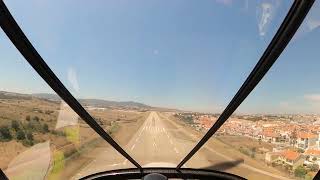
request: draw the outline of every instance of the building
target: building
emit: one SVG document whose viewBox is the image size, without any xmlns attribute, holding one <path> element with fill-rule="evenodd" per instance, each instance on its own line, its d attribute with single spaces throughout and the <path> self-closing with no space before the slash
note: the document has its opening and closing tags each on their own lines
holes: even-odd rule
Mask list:
<svg viewBox="0 0 320 180">
<path fill-rule="evenodd" d="M 295 147 L 300 148 L 306 150 L 304 149 L 312 148 L 317 146 L 318 135 L 312 133 L 306 132 L 298 132 L 297 135 L 297 140 L 295 146 Z"/>
<path fill-rule="evenodd" d="M 304 163 L 305 165 L 316 164 L 320 166 L 320 150 L 316 149 L 309 149 L 307 150 L 306 150 L 304 154 L 306 157 L 306 159 Z"/>
<path fill-rule="evenodd" d="M 205 116 L 201 116 L 198 121 L 198 122 L 202 128 L 206 129 L 210 129 L 216 120 L 215 118 L 210 118 Z"/>
<path fill-rule="evenodd" d="M 290 167 L 290 169 L 293 169 L 302 164 L 303 164 L 303 159 L 300 153 L 290 150 L 283 150 L 285 151 L 277 152 L 270 152 L 266 153 L 265 160 L 267 164 L 271 164 L 274 163 L 285 166 Z"/>
<path fill-rule="evenodd" d="M 280 141 L 280 134 L 277 133 L 269 130 L 265 130 L 261 132 L 259 136 L 259 138 L 266 142 L 272 143 L 276 143 Z"/>
<path fill-rule="evenodd" d="M 301 157 L 301 155 L 297 152 L 290 150 L 286 150 L 282 152 L 279 158 L 283 163 L 289 165 L 289 166 L 294 168 L 303 163 L 302 160 L 300 163 L 299 161 Z"/>
</svg>

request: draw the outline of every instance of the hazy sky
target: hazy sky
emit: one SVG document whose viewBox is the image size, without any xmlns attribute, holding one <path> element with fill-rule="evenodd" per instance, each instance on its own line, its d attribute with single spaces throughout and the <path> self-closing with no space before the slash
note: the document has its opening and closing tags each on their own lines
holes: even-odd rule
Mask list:
<svg viewBox="0 0 320 180">
<path fill-rule="evenodd" d="M 278 28 L 291 5 L 289 1 L 270 1 L 200 0 L 115 0 L 85 1 L 47 1 L 41 0 L 25 1 L 11 0 L 5 2 L 23 30 L 50 67 L 76 97 L 87 98 L 98 98 L 121 101 L 133 100 L 155 106 L 169 107 L 200 111 L 221 112 L 235 94 L 258 60 Z M 264 79 L 240 107 L 239 112 L 252 113 L 301 113 L 320 112 L 320 66 L 319 55 L 320 29 L 320 4 L 316 3 L 294 39 Z M 27 63 L 9 41 L 4 33 L 0 30 L 0 53 L 1 63 L 0 90 L 33 93 L 52 91 Z"/>
</svg>

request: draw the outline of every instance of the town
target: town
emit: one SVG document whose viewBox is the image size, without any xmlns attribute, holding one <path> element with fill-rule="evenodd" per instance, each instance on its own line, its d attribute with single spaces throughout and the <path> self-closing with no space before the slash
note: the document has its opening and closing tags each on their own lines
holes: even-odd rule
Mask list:
<svg viewBox="0 0 320 180">
<path fill-rule="evenodd" d="M 308 173 L 313 173 L 319 171 L 320 161 L 320 115 L 233 115 L 226 121 L 220 129 L 216 132 L 214 136 L 221 139 L 226 143 L 228 142 L 227 136 L 236 137 L 246 137 L 250 141 L 255 141 L 262 145 L 257 147 L 252 147 L 245 150 L 247 142 L 242 142 L 241 147 L 235 147 L 242 153 L 262 161 L 268 165 L 285 171 L 290 174 L 296 177 L 304 177 Z M 216 121 L 220 114 L 189 113 L 176 113 L 174 116 L 185 122 L 199 131 L 206 132 Z M 263 155 L 260 159 L 254 154 L 258 152 Z M 267 148 L 263 146 L 263 144 L 267 144 Z"/>
</svg>

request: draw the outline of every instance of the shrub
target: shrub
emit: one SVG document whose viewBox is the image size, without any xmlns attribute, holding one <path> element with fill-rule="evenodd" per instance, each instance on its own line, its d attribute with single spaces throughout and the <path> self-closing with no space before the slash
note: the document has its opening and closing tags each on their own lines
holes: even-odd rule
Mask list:
<svg viewBox="0 0 320 180">
<path fill-rule="evenodd" d="M 297 151 L 300 153 L 304 153 L 304 150 L 299 148 Z"/>
<path fill-rule="evenodd" d="M 37 121 L 38 122 L 39 122 L 39 118 L 40 117 L 37 116 L 33 117 L 33 120 Z"/>
<path fill-rule="evenodd" d="M 297 167 L 294 171 L 294 173 L 296 177 L 300 177 L 303 178 L 307 173 L 306 169 L 302 166 L 301 165 Z"/>
<path fill-rule="evenodd" d="M 319 165 L 317 164 L 313 164 L 310 166 L 310 170 L 314 172 L 317 172 L 319 169 Z"/>
<path fill-rule="evenodd" d="M 27 139 L 32 141 L 33 139 L 33 134 L 31 132 L 27 132 L 26 136 L 27 138 Z"/>
<path fill-rule="evenodd" d="M 17 139 L 20 140 L 24 140 L 25 138 L 25 134 L 22 130 L 18 130 L 16 134 Z"/>
<path fill-rule="evenodd" d="M 10 131 L 8 127 L 9 126 L 1 126 L 0 129 L 0 141 L 10 141 L 12 138 L 11 132 Z"/>
<path fill-rule="evenodd" d="M 44 125 L 43 123 L 42 132 L 46 133 L 50 131 L 49 130 L 48 124 L 45 123 Z"/>
<path fill-rule="evenodd" d="M 25 139 L 22 141 L 22 143 L 23 145 L 29 147 L 27 146 L 32 146 L 34 144 L 33 141 Z"/>
<path fill-rule="evenodd" d="M 241 147 L 239 149 L 240 152 L 248 156 L 251 156 L 250 152 L 245 148 Z"/>
<path fill-rule="evenodd" d="M 11 122 L 11 127 L 16 131 L 17 131 L 21 128 L 19 128 L 19 124 L 18 121 L 14 120 L 12 121 Z"/>
<path fill-rule="evenodd" d="M 30 115 L 27 115 L 26 117 L 26 121 L 30 121 L 31 119 Z"/>
<path fill-rule="evenodd" d="M 58 136 L 66 136 L 64 132 L 62 131 L 60 131 L 52 130 L 51 133 Z"/>
</svg>

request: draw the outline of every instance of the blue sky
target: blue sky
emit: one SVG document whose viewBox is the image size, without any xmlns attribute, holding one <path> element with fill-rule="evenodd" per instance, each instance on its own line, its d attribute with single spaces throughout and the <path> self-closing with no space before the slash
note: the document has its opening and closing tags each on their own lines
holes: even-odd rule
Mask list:
<svg viewBox="0 0 320 180">
<path fill-rule="evenodd" d="M 291 5 L 289 1 L 259 1 L 207 0 L 199 1 L 171 0 L 166 1 L 144 0 L 135 1 L 123 0 L 94 1 L 89 3 L 82 1 L 42 1 L 38 0 L 23 2 L 17 1 L 5 1 L 8 7 L 27 36 L 51 68 L 73 94 L 79 98 L 98 98 L 121 101 L 131 100 L 145 103 L 149 105 L 210 112 L 221 112 L 237 91 L 256 63 L 275 33 Z M 316 49 L 320 39 L 320 8 L 317 2 L 293 40 L 275 65 L 254 91 L 240 107 L 238 112 L 249 113 L 310 113 L 319 112 L 320 105 L 319 64 L 319 55 Z M 53 92 L 26 62 L 1 31 L 0 36 L 0 46 L 1 70 L 0 82 L 2 90 L 30 93 Z"/>
</svg>

